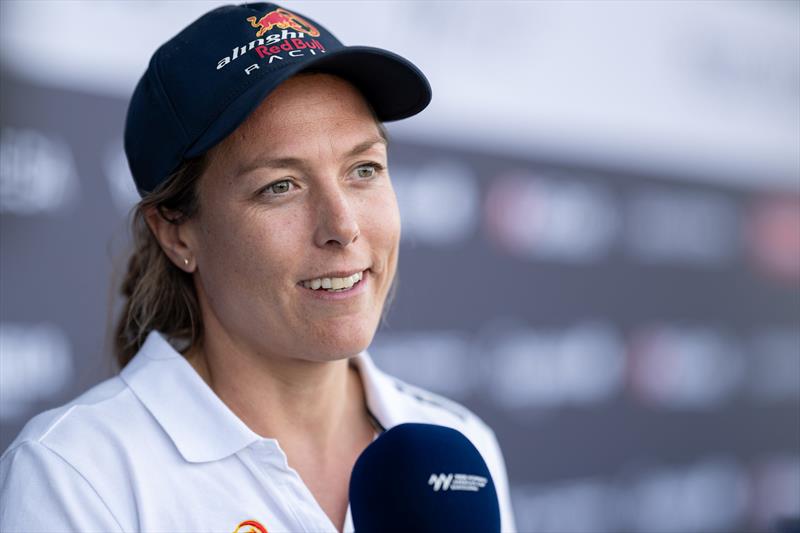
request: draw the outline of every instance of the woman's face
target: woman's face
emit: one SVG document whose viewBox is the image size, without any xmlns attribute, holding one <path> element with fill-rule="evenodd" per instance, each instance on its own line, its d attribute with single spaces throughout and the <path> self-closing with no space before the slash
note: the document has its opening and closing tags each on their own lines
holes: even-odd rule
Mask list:
<svg viewBox="0 0 800 533">
<path fill-rule="evenodd" d="M 195 281 L 202 309 L 206 338 L 223 335 L 229 343 L 262 355 L 321 361 L 356 355 L 370 343 L 379 322 L 384 302 L 396 270 L 400 231 L 399 211 L 388 173 L 386 143 L 362 95 L 348 83 L 331 75 L 311 74 L 292 78 L 280 85 L 240 127 L 210 153 L 210 163 L 199 184 L 199 213 L 186 224 L 187 238 L 196 262 Z"/>
</svg>

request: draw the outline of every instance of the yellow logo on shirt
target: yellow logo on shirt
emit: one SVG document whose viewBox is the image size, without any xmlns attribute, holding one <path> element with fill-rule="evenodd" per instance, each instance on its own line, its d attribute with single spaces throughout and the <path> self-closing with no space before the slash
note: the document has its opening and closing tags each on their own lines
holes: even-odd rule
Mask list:
<svg viewBox="0 0 800 533">
<path fill-rule="evenodd" d="M 257 521 L 253 520 L 245 520 L 239 524 L 236 528 L 233 533 L 268 533 L 266 528 L 261 524 Z"/>
</svg>

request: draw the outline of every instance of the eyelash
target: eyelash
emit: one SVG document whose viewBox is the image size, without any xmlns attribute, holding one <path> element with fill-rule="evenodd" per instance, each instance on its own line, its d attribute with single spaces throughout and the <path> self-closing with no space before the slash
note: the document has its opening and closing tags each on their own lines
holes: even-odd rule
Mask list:
<svg viewBox="0 0 800 533">
<path fill-rule="evenodd" d="M 288 193 L 288 191 L 281 193 L 277 193 L 274 191 L 274 187 L 280 184 L 285 183 L 291 184 L 292 183 L 290 179 L 281 179 L 281 180 L 274 182 L 263 188 L 260 192 L 260 194 L 264 194 L 270 192 L 275 196 L 279 196 Z"/>
<path fill-rule="evenodd" d="M 373 169 L 373 175 L 368 177 L 359 178 L 365 180 L 370 180 L 374 178 L 376 174 L 382 172 L 385 167 L 379 163 L 373 162 L 360 164 L 354 168 L 354 172 L 362 168 L 369 168 Z M 285 183 L 293 184 L 291 179 L 282 179 L 269 184 L 258 193 L 262 195 L 271 191 L 272 195 L 279 196 L 287 194 L 289 191 L 278 193 L 274 191 L 274 187 L 280 184 Z"/>
<path fill-rule="evenodd" d="M 360 164 L 353 170 L 357 170 L 363 168 L 372 168 L 374 172 L 373 175 L 368 178 L 361 178 L 364 179 L 371 179 L 375 177 L 375 174 L 382 172 L 384 170 L 384 166 L 378 163 L 373 162 L 366 163 Z"/>
</svg>

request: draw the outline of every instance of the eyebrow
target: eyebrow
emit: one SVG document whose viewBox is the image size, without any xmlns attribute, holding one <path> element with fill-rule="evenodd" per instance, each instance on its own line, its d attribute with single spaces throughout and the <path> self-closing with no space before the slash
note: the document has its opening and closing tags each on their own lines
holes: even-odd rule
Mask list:
<svg viewBox="0 0 800 533">
<path fill-rule="evenodd" d="M 257 168 L 265 168 L 278 169 L 292 167 L 302 168 L 307 164 L 305 159 L 291 157 L 283 157 L 279 158 L 257 158 L 237 170 L 236 175 L 241 175 L 251 171 Z M 388 142 L 383 136 L 365 141 L 356 145 L 343 156 L 346 157 L 352 157 L 367 151 L 377 144 L 382 144 L 388 148 Z"/>
</svg>

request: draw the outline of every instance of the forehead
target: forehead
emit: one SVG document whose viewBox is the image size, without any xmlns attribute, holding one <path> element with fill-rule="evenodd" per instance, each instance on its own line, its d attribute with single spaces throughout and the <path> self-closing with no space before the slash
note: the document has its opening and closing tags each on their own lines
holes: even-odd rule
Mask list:
<svg viewBox="0 0 800 533">
<path fill-rule="evenodd" d="M 286 81 L 268 96 L 233 133 L 226 138 L 217 148 L 227 156 L 239 158 L 255 151 L 261 154 L 300 155 L 304 152 L 314 150 L 319 143 L 329 143 L 331 147 L 359 142 L 359 137 L 379 135 L 378 122 L 363 96 L 352 84 L 338 77 L 326 74 L 301 74 Z"/>
</svg>

